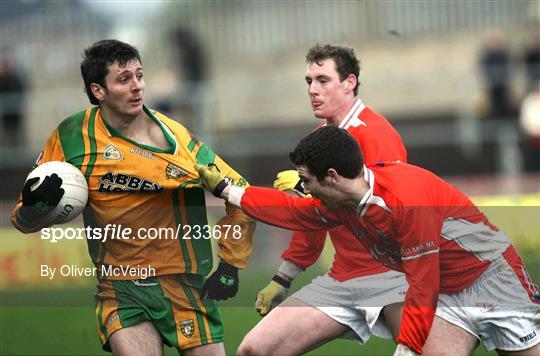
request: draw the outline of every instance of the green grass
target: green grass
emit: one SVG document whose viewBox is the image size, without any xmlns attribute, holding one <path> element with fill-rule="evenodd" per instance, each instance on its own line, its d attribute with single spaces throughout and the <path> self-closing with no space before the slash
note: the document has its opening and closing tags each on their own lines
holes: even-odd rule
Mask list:
<svg viewBox="0 0 540 356">
<path fill-rule="evenodd" d="M 21 355 L 95 355 L 108 354 L 101 350 L 97 333 L 93 301 L 94 287 L 89 286 L 82 288 L 66 288 L 26 290 L 3 292 L 0 313 L 0 354 Z M 222 304 L 222 312 L 225 325 L 225 345 L 228 356 L 234 354 L 243 337 L 260 319 L 252 306 L 255 292 L 265 285 L 271 275 L 271 271 L 262 273 L 243 272 L 241 276 L 241 288 L 237 298 Z M 394 348 L 393 342 L 376 338 L 372 338 L 366 345 L 362 346 L 351 340 L 335 340 L 307 354 L 310 355 L 386 355 L 391 354 Z M 318 270 L 311 273 L 305 273 L 295 284 L 296 289 L 307 282 Z M 495 353 L 486 353 L 481 346 L 474 355 L 495 355 Z M 171 355 L 177 354 L 174 349 L 166 348 L 166 354 Z"/>
<path fill-rule="evenodd" d="M 0 331 L 2 337 L 1 354 L 26 355 L 95 355 L 108 354 L 101 350 L 95 326 L 94 308 L 89 307 L 7 307 L 2 309 L 2 320 Z M 256 323 L 259 319 L 253 309 L 246 307 L 224 307 L 222 310 L 226 328 L 225 339 L 226 350 L 228 355 L 235 354 L 236 349 L 243 337 Z M 356 342 L 348 340 L 339 340 L 333 341 L 309 353 L 309 355 L 353 355 L 361 353 L 367 355 L 387 355 L 392 353 L 394 346 L 392 342 L 380 339 L 373 338 L 364 346 L 360 347 Z M 166 354 L 175 355 L 176 351 L 168 348 Z M 488 354 L 480 350 L 476 355 Z"/>
</svg>

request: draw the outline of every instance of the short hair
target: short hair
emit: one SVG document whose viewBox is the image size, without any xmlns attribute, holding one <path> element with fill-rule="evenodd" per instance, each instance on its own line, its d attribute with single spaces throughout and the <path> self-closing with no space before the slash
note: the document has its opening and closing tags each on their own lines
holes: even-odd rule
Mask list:
<svg viewBox="0 0 540 356">
<path fill-rule="evenodd" d="M 360 84 L 359 78 L 360 68 L 360 64 L 358 58 L 357 58 L 353 49 L 348 47 L 340 46 L 335 46 L 327 44 L 322 46 L 318 44 L 308 50 L 306 57 L 306 61 L 308 64 L 315 63 L 319 63 L 324 60 L 329 59 L 333 59 L 336 65 L 336 69 L 342 82 L 344 80 L 351 74 L 355 75 L 357 79 L 357 83 L 354 89 L 354 95 L 358 95 L 358 88 Z"/>
<path fill-rule="evenodd" d="M 361 172 L 363 165 L 363 158 L 358 142 L 345 130 L 332 125 L 328 125 L 318 129 L 303 138 L 289 155 L 291 162 L 297 166 L 304 165 L 321 183 L 327 175 L 328 169 L 333 168 L 342 176 L 349 179 L 356 178 Z"/>
<path fill-rule="evenodd" d="M 134 47 L 126 43 L 112 39 L 100 40 L 84 50 L 83 56 L 83 60 L 80 65 L 82 77 L 84 82 L 85 90 L 90 102 L 94 105 L 98 105 L 100 101 L 92 94 L 91 87 L 91 83 L 96 83 L 106 88 L 105 78 L 108 73 L 108 66 L 118 62 L 120 66 L 125 66 L 131 60 L 136 59 L 142 63 L 138 50 Z"/>
</svg>

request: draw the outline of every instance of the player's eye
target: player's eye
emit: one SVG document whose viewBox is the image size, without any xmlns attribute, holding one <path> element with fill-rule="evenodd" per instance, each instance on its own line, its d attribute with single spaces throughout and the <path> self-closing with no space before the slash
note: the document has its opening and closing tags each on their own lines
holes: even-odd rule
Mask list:
<svg viewBox="0 0 540 356">
<path fill-rule="evenodd" d="M 139 79 L 139 80 L 143 78 L 143 73 L 139 73 L 138 75 L 137 73 L 137 79 Z"/>
</svg>

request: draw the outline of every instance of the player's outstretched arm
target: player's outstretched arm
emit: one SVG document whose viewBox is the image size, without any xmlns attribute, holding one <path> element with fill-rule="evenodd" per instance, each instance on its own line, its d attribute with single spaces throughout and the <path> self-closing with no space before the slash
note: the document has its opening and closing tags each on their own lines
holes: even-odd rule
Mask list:
<svg viewBox="0 0 540 356">
<path fill-rule="evenodd" d="M 226 200 L 230 203 L 240 208 L 248 215 L 260 221 L 276 226 L 291 230 L 310 231 L 318 231 L 341 225 L 341 220 L 337 214 L 324 209 L 321 202 L 308 198 L 294 198 L 278 190 L 253 186 L 245 188 L 233 186 L 222 177 L 218 170 L 212 167 L 197 164 L 195 167 L 205 187 L 216 196 Z"/>
</svg>

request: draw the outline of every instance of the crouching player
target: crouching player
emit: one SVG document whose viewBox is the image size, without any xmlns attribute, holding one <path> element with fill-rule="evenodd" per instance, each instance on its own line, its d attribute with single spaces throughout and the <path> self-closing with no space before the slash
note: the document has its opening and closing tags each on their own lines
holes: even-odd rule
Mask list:
<svg viewBox="0 0 540 356">
<path fill-rule="evenodd" d="M 395 334 L 399 328 L 399 318 L 391 318 L 390 312 L 402 301 L 408 286 L 402 273 L 390 270 L 375 261 L 366 249 L 350 247 L 358 244 L 357 237 L 341 226 L 327 230 L 336 252 L 331 269 L 325 275 L 318 277 L 285 300 L 291 284 L 300 271 L 315 263 L 323 250 L 327 231 L 295 231 L 292 236 L 290 246 L 282 255 L 283 261 L 273 279 L 257 296 L 256 307 L 260 315 L 266 315 L 244 338 L 238 350 L 239 356 L 254 354 L 260 355 L 289 353 L 296 354 L 304 353 L 324 343 L 339 337 L 351 338 L 363 345 L 372 334 L 389 338 L 394 336 L 378 326 L 384 321 Z M 360 67 L 359 62 L 352 48 L 329 45 L 317 45 L 309 49 L 306 56 L 307 68 L 305 73 L 306 89 L 315 117 L 324 120 L 318 127 L 330 125 L 346 129 L 361 146 L 366 162 L 407 162 L 407 153 L 399 134 L 384 117 L 365 105 L 358 96 Z M 279 173 L 274 185 L 280 190 L 297 192 L 301 189 L 298 173 L 294 170 Z"/>
<path fill-rule="evenodd" d="M 467 355 L 472 353 L 480 340 L 486 349 L 509 355 L 539 355 L 540 295 L 537 285 L 530 279 L 518 254 L 503 232 L 489 222 L 485 215 L 461 192 L 429 171 L 403 163 L 384 163 L 364 166 L 358 144 L 345 130 L 330 126 L 315 131 L 301 140 L 290 156 L 303 182 L 305 191 L 312 194 L 314 198 L 296 198 L 277 190 L 257 187 L 239 188 L 227 184 L 215 169 L 200 165 L 197 168 L 208 189 L 262 222 L 292 230 L 317 230 L 342 225 L 355 235 L 366 250 L 380 263 L 394 270 L 404 272 L 410 287 L 405 297 L 395 355 L 415 354 L 446 354 Z M 435 314 L 442 321 L 434 323 Z"/>
</svg>

